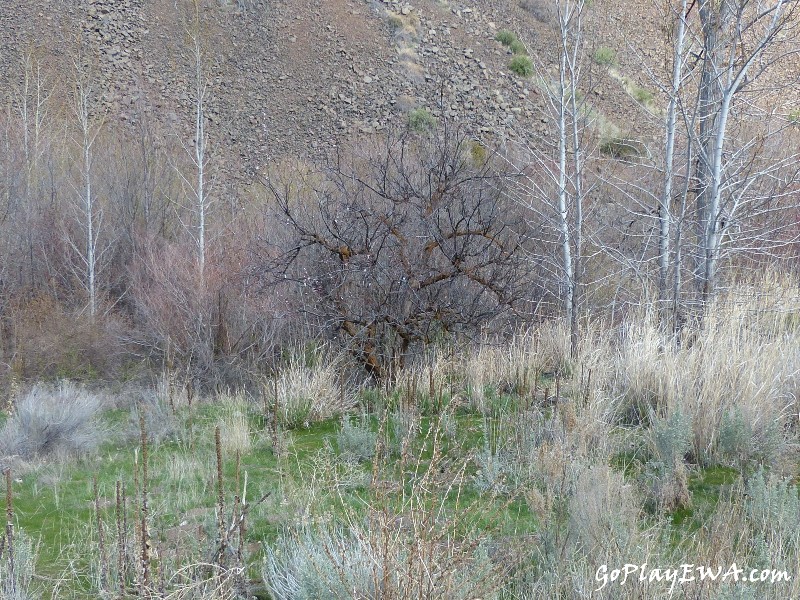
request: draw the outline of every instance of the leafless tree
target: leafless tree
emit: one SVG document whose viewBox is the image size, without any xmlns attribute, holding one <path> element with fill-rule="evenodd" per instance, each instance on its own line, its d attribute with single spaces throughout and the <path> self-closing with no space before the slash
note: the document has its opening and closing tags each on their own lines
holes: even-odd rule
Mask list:
<svg viewBox="0 0 800 600">
<path fill-rule="evenodd" d="M 754 168 L 754 153 L 761 143 L 755 138 L 743 139 L 738 147 L 732 143 L 731 123 L 736 100 L 746 91 L 753 88 L 762 75 L 777 61 L 797 56 L 797 45 L 786 46 L 781 36 L 792 35 L 800 7 L 797 0 L 697 0 L 702 58 L 701 77 L 698 89 L 698 128 L 696 177 L 697 218 L 700 252 L 697 280 L 704 301 L 712 295 L 717 283 L 717 274 L 724 237 L 735 230 L 740 213 L 752 207 L 758 214 L 776 191 L 772 185 L 760 190 L 757 184 L 775 175 L 775 168 Z"/>
<path fill-rule="evenodd" d="M 497 317 L 514 309 L 529 292 L 522 260 L 519 212 L 504 192 L 504 179 L 494 171 L 489 160 L 476 163 L 464 133 L 445 124 L 429 138 L 421 138 L 409 132 L 389 137 L 377 150 L 360 155 L 339 155 L 334 165 L 298 180 L 265 180 L 265 186 L 274 202 L 276 223 L 286 236 L 265 246 L 264 283 L 291 285 L 301 302 L 301 311 L 321 328 L 340 333 L 368 371 L 377 378 L 389 377 L 393 366 L 402 365 L 411 351 L 459 333 L 474 334 Z"/>
<path fill-rule="evenodd" d="M 100 245 L 104 212 L 95 194 L 94 181 L 94 146 L 103 124 L 102 110 L 94 89 L 95 83 L 91 65 L 86 61 L 84 53 L 79 51 L 73 62 L 74 70 L 73 111 L 76 126 L 75 143 L 80 153 L 80 184 L 74 187 L 80 201 L 75 204 L 77 219 L 84 238 L 79 241 L 68 235 L 68 242 L 78 259 L 79 271 L 83 272 L 81 283 L 88 296 L 87 308 L 91 319 L 96 318 L 98 302 L 98 277 L 103 258 L 111 245 Z"/>
<path fill-rule="evenodd" d="M 552 81 L 543 65 L 537 69 L 546 104 L 545 118 L 553 125 L 553 142 L 537 139 L 526 145 L 519 171 L 523 174 L 517 181 L 516 198 L 532 215 L 530 235 L 537 238 L 546 254 L 552 244 L 557 244 L 560 260 L 553 269 L 563 291 L 561 300 L 570 329 L 571 353 L 577 353 L 579 338 L 579 314 L 581 305 L 585 271 L 584 240 L 584 204 L 591 187 L 586 176 L 586 160 L 590 144 L 588 129 L 591 119 L 587 96 L 591 83 L 586 61 L 586 40 L 584 36 L 584 13 L 587 3 L 583 0 L 554 0 L 553 6 L 556 22 L 559 53 L 557 79 Z"/>
<path fill-rule="evenodd" d="M 206 129 L 207 122 L 206 109 L 208 85 L 205 73 L 202 30 L 199 0 L 192 0 L 191 20 L 187 28 L 193 64 L 194 122 L 194 136 L 192 147 L 184 146 L 191 158 L 194 169 L 194 181 L 181 175 L 190 191 L 191 199 L 191 210 L 195 222 L 188 227 L 197 249 L 197 257 L 200 280 L 204 279 L 207 250 L 207 232 L 210 203 L 208 175 L 209 157 L 208 153 L 209 139 Z"/>
</svg>

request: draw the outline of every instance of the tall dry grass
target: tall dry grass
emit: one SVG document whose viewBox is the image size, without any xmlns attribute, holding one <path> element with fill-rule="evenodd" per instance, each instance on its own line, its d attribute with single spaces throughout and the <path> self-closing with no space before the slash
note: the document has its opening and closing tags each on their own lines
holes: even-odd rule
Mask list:
<svg viewBox="0 0 800 600">
<path fill-rule="evenodd" d="M 307 426 L 311 423 L 343 414 L 355 406 L 356 398 L 352 390 L 342 384 L 344 357 L 323 346 L 314 349 L 311 356 L 305 356 L 300 352 L 294 352 L 285 367 L 280 370 L 274 380 L 268 383 L 264 393 L 269 399 L 281 425 L 288 427 Z"/>
</svg>

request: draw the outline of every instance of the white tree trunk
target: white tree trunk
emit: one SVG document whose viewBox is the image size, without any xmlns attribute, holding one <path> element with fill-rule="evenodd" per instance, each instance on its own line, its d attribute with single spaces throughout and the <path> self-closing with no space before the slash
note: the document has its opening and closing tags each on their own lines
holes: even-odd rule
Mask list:
<svg viewBox="0 0 800 600">
<path fill-rule="evenodd" d="M 658 208 L 659 232 L 658 266 L 659 274 L 658 282 L 659 304 L 660 313 L 663 321 L 669 305 L 669 298 L 670 238 L 670 233 L 672 222 L 671 206 L 673 190 L 675 145 L 677 129 L 677 112 L 680 92 L 682 85 L 687 9 L 688 0 L 681 0 L 680 12 L 677 18 L 677 28 L 673 54 L 672 82 L 665 126 L 665 152 L 664 185 Z"/>
</svg>

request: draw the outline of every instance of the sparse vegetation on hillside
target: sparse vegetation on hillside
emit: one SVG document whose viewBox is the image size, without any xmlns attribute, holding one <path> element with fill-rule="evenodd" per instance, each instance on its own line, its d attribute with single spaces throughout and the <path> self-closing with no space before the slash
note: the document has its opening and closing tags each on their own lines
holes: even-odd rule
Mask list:
<svg viewBox="0 0 800 600">
<path fill-rule="evenodd" d="M 418 133 L 424 133 L 429 131 L 435 127 L 436 123 L 436 119 L 426 108 L 415 108 L 408 113 L 408 125 L 410 129 Z"/>
<path fill-rule="evenodd" d="M 616 52 L 611 48 L 602 46 L 596 50 L 594 56 L 594 60 L 597 64 L 605 66 L 612 66 L 616 64 Z"/>
</svg>

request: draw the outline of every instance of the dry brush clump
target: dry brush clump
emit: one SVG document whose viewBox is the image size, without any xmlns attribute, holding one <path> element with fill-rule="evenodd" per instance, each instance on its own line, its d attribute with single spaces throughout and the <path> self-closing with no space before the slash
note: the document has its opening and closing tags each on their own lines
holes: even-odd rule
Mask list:
<svg viewBox="0 0 800 600">
<path fill-rule="evenodd" d="M 266 388 L 263 393 L 280 425 L 287 427 L 307 426 L 311 423 L 343 414 L 355 406 L 356 400 L 353 390 L 346 386 L 343 372 L 346 362 L 343 356 L 335 354 L 332 349 L 326 346 L 321 346 L 314 349 L 309 357 L 300 352 L 293 352 L 286 365 L 281 368 L 273 380 L 265 384 Z"/>
<path fill-rule="evenodd" d="M 726 420 L 738 414 L 746 424 L 751 449 L 740 450 L 755 459 L 774 458 L 785 445 L 782 436 L 774 434 L 793 428 L 797 412 L 797 391 L 800 357 L 788 350 L 800 344 L 800 331 L 791 320 L 791 313 L 779 306 L 766 306 L 754 289 L 750 288 L 747 294 L 722 296 L 710 304 L 701 327 L 686 332 L 677 340 L 661 333 L 655 321 L 647 315 L 628 321 L 618 345 L 616 361 L 599 374 L 603 381 L 598 381 L 615 405 L 617 418 L 625 422 L 648 423 L 652 415 L 665 415 L 679 411 L 690 419 L 692 426 L 692 455 L 697 462 L 710 463 L 721 457 L 720 433 Z M 800 297 L 795 287 L 795 299 Z"/>
<path fill-rule="evenodd" d="M 98 416 L 105 403 L 101 396 L 69 382 L 63 382 L 57 386 L 39 384 L 34 386 L 18 400 L 11 416 L 0 431 L 0 457 L 18 456 L 25 460 L 50 456 L 63 457 L 83 455 L 95 449 L 106 439 L 107 431 L 98 423 Z"/>
</svg>

